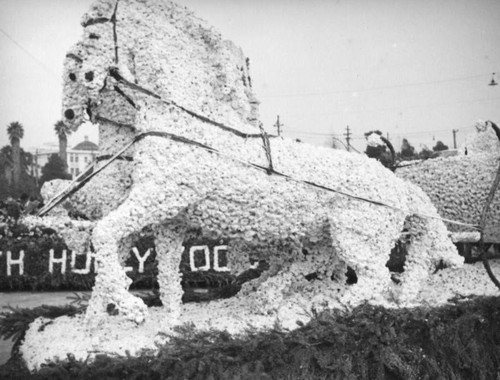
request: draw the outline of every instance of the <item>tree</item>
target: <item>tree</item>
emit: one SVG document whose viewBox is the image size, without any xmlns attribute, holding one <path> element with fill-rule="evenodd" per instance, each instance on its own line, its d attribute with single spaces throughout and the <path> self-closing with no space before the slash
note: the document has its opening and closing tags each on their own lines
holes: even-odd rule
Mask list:
<svg viewBox="0 0 500 380">
<path fill-rule="evenodd" d="M 59 155 L 62 160 L 64 164 L 65 171 L 67 171 L 68 166 L 67 161 L 67 137 L 71 132 L 71 130 L 61 119 L 54 124 L 54 129 L 58 137 L 59 143 Z"/>
<path fill-rule="evenodd" d="M 394 161 L 393 157 L 394 153 L 393 147 L 389 140 L 383 137 L 382 132 L 378 130 L 375 130 L 364 133 L 365 137 L 368 142 L 370 137 L 373 134 L 380 136 L 380 141 L 384 144 L 373 145 L 368 143 L 366 148 L 365 153 L 368 157 L 373 158 L 379 161 L 386 167 L 391 167 L 394 165 Z"/>
<path fill-rule="evenodd" d="M 449 149 L 447 145 L 446 145 L 441 141 L 439 140 L 433 148 L 433 150 L 434 152 L 447 150 Z"/>
<path fill-rule="evenodd" d="M 42 169 L 42 174 L 40 180 L 40 186 L 42 186 L 44 182 L 49 181 L 55 179 L 72 179 L 71 175 L 66 172 L 65 168 L 64 163 L 58 154 L 52 154 L 49 158 L 48 162 L 46 164 Z"/>
<path fill-rule="evenodd" d="M 20 142 L 24 135 L 24 128 L 19 122 L 15 121 L 10 123 L 7 128 L 7 131 L 12 148 L 12 154 L 13 176 L 13 189 L 16 194 L 20 191 L 21 165 L 21 161 Z"/>
<path fill-rule="evenodd" d="M 6 145 L 0 149 L 0 175 L 4 174 L 4 176 L 8 178 L 13 177 L 6 172 L 12 171 L 13 165 L 13 150 L 11 145 Z M 33 156 L 31 153 L 27 152 L 20 148 L 20 157 L 21 173 L 29 173 L 30 168 L 33 163 Z M 10 178 L 9 182 L 14 181 Z"/>
<path fill-rule="evenodd" d="M 11 145 L 6 145 L 0 149 L 0 200 L 10 197 L 17 198 L 20 196 L 21 191 L 13 189 L 13 150 Z M 33 154 L 26 152 L 20 147 L 20 159 L 21 169 L 19 187 L 23 193 L 36 198 L 39 194 L 35 178 L 28 174 L 33 163 Z"/>
<path fill-rule="evenodd" d="M 433 154 L 433 151 L 431 150 L 426 146 L 425 145 L 419 153 L 418 156 L 420 159 L 427 159 L 432 158 Z"/>
<path fill-rule="evenodd" d="M 400 156 L 402 160 L 411 160 L 416 158 L 416 154 L 415 149 L 409 142 L 405 137 L 402 141 Z"/>
</svg>

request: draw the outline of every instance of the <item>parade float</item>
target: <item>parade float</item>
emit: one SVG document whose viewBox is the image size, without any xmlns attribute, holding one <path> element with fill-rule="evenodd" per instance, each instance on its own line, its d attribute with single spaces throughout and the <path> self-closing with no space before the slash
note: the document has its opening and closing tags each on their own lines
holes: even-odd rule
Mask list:
<svg viewBox="0 0 500 380">
<path fill-rule="evenodd" d="M 103 154 L 92 174 L 62 190 L 57 186 L 50 191 L 53 197 L 38 217 L 26 217 L 24 222 L 31 226 L 49 226 L 60 233 L 75 256 L 91 250 L 97 271 L 92 294 L 84 312 L 54 319 L 38 318 L 29 327 L 18 350 L 29 371 L 39 370 L 45 362 L 69 357 L 78 361 L 91 361 L 103 354 L 134 357 L 147 350 L 154 352 L 173 341 L 183 326 L 190 325 L 196 331 L 222 331 L 234 337 L 252 331 L 265 331 L 278 325 L 290 331 L 305 325 L 320 313 L 334 309 L 347 313 L 365 304 L 387 309 L 442 305 L 457 296 L 494 295 L 498 290 L 478 265 L 466 272 L 446 224 L 457 226 L 477 236 L 481 228 L 477 219 L 455 220 L 453 215 L 440 215 L 429 195 L 416 184 L 400 177 L 364 155 L 309 145 L 267 134 L 259 123 L 258 101 L 253 91 L 248 59 L 234 43 L 222 39 L 219 33 L 187 9 L 170 2 L 155 0 L 103 0 L 95 2 L 82 19 L 83 37 L 67 54 L 64 66 L 63 121 L 75 131 L 87 119 L 99 126 Z M 194 229 L 207 239 L 228 241 L 225 268 L 237 276 L 265 262 L 266 268 L 244 283 L 233 297 L 198 303 L 183 303 L 182 274 L 180 269 L 186 234 Z M 161 306 L 147 307 L 142 299 L 130 293 L 125 261 L 145 230 L 154 236 Z M 386 265 L 393 247 L 403 240 L 407 248 L 403 272 L 394 277 Z M 90 220 L 72 220 L 61 204 L 65 201 Z M 491 186 L 492 176 L 484 179 L 485 187 Z M 204 261 L 209 266 L 210 255 Z"/>
</svg>

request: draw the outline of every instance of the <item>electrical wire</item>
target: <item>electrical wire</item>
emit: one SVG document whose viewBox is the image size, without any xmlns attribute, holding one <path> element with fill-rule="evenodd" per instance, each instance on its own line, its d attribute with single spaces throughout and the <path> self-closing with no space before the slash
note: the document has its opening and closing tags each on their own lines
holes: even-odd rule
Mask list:
<svg viewBox="0 0 500 380">
<path fill-rule="evenodd" d="M 40 60 L 35 56 L 28 50 L 18 42 L 9 34 L 4 30 L 0 27 L 0 32 L 16 46 L 21 50 L 27 55 L 42 68 L 55 79 L 58 79 L 58 76 Z"/>
<path fill-rule="evenodd" d="M 295 93 L 271 94 L 262 96 L 262 98 L 297 97 L 302 97 L 323 95 L 340 94 L 347 94 L 369 92 L 383 90 L 387 90 L 408 87 L 423 86 L 428 85 L 445 83 L 461 81 L 480 78 L 481 77 L 488 77 L 492 74 L 490 73 L 486 74 L 479 74 L 463 77 L 451 78 L 439 80 L 419 82 L 392 85 L 373 87 L 374 88 L 361 89 L 322 91 L 313 92 Z"/>
</svg>

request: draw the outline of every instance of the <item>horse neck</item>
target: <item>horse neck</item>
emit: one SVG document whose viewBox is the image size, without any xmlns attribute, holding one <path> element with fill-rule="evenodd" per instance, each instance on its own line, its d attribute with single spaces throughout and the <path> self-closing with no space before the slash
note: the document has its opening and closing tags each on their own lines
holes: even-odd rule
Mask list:
<svg viewBox="0 0 500 380">
<path fill-rule="evenodd" d="M 112 156 L 118 152 L 123 147 L 130 143 L 135 138 L 135 132 L 130 128 L 122 126 L 118 126 L 111 123 L 104 122 L 99 124 L 99 149 L 98 156 Z M 132 156 L 134 151 L 133 145 L 122 155 L 127 156 Z"/>
</svg>

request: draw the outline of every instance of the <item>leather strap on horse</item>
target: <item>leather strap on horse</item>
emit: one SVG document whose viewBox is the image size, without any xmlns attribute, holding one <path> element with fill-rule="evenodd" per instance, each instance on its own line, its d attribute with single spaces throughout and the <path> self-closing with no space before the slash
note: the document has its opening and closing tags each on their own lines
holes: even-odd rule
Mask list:
<svg viewBox="0 0 500 380">
<path fill-rule="evenodd" d="M 211 119 L 194 111 L 188 109 L 172 100 L 163 98 L 159 95 L 150 90 L 129 81 L 121 76 L 117 68 L 110 68 L 109 75 L 113 78 L 118 82 L 123 84 L 131 89 L 152 97 L 177 108 L 193 117 L 198 119 L 203 122 L 220 128 L 221 129 L 234 134 L 240 137 L 247 138 L 260 138 L 263 136 L 260 134 L 251 134 L 242 132 L 237 129 Z M 269 137 L 276 137 L 278 136 L 272 135 Z"/>
<path fill-rule="evenodd" d="M 151 131 L 140 134 L 133 141 L 138 141 L 149 136 L 155 136 L 167 138 L 190 145 L 196 146 L 218 155 L 239 163 L 243 165 L 264 171 L 269 174 L 280 176 L 294 182 L 303 184 L 326 191 L 334 193 L 353 199 L 385 207 L 408 214 L 408 210 L 404 210 L 394 206 L 378 201 L 358 196 L 322 185 L 309 181 L 298 179 L 283 173 L 277 171 L 273 168 L 267 167 L 237 158 L 226 154 L 214 148 L 187 138 L 166 132 L 158 131 Z M 412 214 L 420 217 L 440 220 L 449 223 L 478 230 L 480 230 L 480 226 L 456 221 L 431 215 L 420 213 L 412 213 Z"/>
<path fill-rule="evenodd" d="M 67 187 L 51 199 L 37 214 L 37 216 L 41 217 L 47 214 L 51 210 L 62 202 L 81 188 L 88 182 L 96 175 L 102 171 L 120 156 L 136 142 L 136 138 L 126 145 L 121 149 L 104 164 L 99 169 L 95 170 L 95 163 L 94 163 L 80 175 L 73 180 Z"/>
<path fill-rule="evenodd" d="M 150 131 L 139 134 L 129 143 L 122 148 L 101 167 L 84 178 L 77 177 L 69 186 L 56 196 L 43 208 L 39 211 L 38 216 L 43 216 L 80 188 L 92 178 L 103 170 L 120 156 L 135 143 L 147 137 L 153 136 L 166 138 L 189 145 L 198 147 L 249 167 L 264 171 L 268 174 L 273 174 L 291 181 L 320 189 L 329 192 L 335 193 L 356 200 L 388 208 L 405 213 L 409 213 L 409 211 L 378 201 L 358 196 L 309 181 L 298 179 L 283 173 L 277 171 L 271 167 L 267 167 L 237 158 L 226 154 L 214 148 L 179 135 L 161 131 Z M 411 214 L 425 218 L 430 218 L 440 220 L 449 223 L 474 229 L 481 230 L 481 226 L 465 223 L 421 213 L 413 213 Z M 73 187 L 76 182 L 85 182 L 81 185 L 77 185 L 76 191 Z"/>
</svg>

